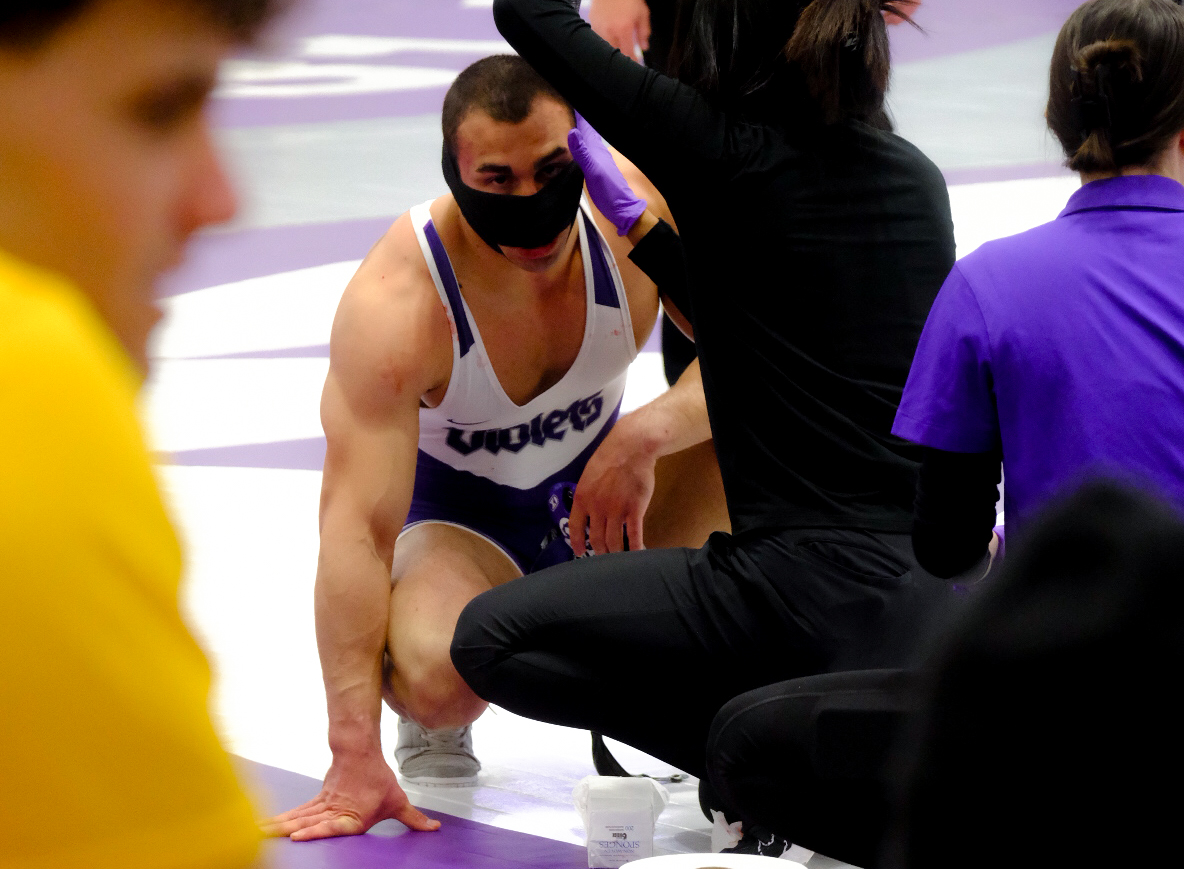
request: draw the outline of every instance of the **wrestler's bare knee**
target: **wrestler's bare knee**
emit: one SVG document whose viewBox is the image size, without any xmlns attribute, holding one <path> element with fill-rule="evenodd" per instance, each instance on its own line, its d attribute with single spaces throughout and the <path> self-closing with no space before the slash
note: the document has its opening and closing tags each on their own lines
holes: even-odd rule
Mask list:
<svg viewBox="0 0 1184 869">
<path fill-rule="evenodd" d="M 448 643 L 426 645 L 420 649 L 402 654 L 389 668 L 385 686 L 389 704 L 401 714 L 429 729 L 457 727 L 470 723 L 480 716 L 487 704 L 475 695 L 455 670 L 450 660 Z"/>
</svg>

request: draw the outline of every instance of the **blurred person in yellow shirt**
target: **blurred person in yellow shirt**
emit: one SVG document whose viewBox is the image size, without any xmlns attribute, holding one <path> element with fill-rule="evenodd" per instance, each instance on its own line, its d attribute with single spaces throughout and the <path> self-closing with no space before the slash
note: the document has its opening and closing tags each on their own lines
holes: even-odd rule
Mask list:
<svg viewBox="0 0 1184 869">
<path fill-rule="evenodd" d="M 258 844 L 254 813 L 212 728 L 208 710 L 209 667 L 177 611 L 182 554 L 160 496 L 135 404 L 146 369 L 148 334 L 161 315 L 153 300 L 156 276 L 179 261 L 187 238 L 200 227 L 229 219 L 236 201 L 212 145 L 205 109 L 221 59 L 255 37 L 279 0 L 7 0 L 0 8 L 0 817 L 6 822 L 1 867 L 242 867 L 255 861 Z"/>
</svg>

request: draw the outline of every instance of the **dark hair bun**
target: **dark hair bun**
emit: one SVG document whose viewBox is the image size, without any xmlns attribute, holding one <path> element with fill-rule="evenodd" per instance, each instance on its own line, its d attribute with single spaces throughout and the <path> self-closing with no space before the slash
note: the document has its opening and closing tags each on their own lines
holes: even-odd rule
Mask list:
<svg viewBox="0 0 1184 869">
<path fill-rule="evenodd" d="M 1143 80 L 1142 57 L 1135 43 L 1122 39 L 1108 39 L 1087 45 L 1079 51 L 1073 66 L 1078 79 L 1081 97 L 1111 96 L 1103 91 L 1108 83 L 1113 88 L 1124 89 Z"/>
<path fill-rule="evenodd" d="M 1118 167 L 1116 144 L 1128 138 L 1123 122 L 1124 107 L 1135 97 L 1134 86 L 1142 81 L 1142 59 L 1137 46 L 1129 40 L 1107 38 L 1082 47 L 1074 61 L 1071 110 L 1072 125 L 1080 137 L 1081 146 L 1070 162 L 1086 168 L 1110 170 Z"/>
</svg>

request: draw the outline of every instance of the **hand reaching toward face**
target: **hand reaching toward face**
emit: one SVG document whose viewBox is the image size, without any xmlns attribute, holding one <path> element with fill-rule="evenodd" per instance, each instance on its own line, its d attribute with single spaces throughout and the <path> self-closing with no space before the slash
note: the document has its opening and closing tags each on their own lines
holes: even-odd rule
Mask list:
<svg viewBox="0 0 1184 869">
<path fill-rule="evenodd" d="M 575 127 L 568 134 L 569 150 L 583 172 L 590 197 L 598 209 L 617 229 L 619 235 L 625 236 L 646 210 L 648 204 L 635 194 L 624 177 L 599 133 L 577 114 Z"/>
<path fill-rule="evenodd" d="M 921 0 L 894 0 L 894 4 L 903 12 L 911 16 L 915 14 L 916 10 L 921 4 Z M 894 25 L 905 23 L 905 19 L 886 10 L 883 14 L 887 24 Z"/>
<path fill-rule="evenodd" d="M 649 8 L 644 0 L 592 0 L 588 17 L 589 22 L 595 32 L 612 45 L 634 60 L 641 61 L 639 51 L 648 51 L 651 29 Z"/>
</svg>

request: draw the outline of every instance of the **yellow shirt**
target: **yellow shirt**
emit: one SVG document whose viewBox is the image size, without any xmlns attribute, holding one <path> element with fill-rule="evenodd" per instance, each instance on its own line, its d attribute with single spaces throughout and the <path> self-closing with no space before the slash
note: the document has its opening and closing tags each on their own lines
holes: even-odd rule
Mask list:
<svg viewBox="0 0 1184 869">
<path fill-rule="evenodd" d="M 86 299 L 66 283 L 0 253 L 0 818 L 3 822 L 0 867 L 225 867 L 246 865 L 255 858 L 258 840 L 252 809 L 214 732 L 208 712 L 209 667 L 179 615 L 180 547 L 163 505 L 137 415 L 138 372 Z"/>
</svg>

